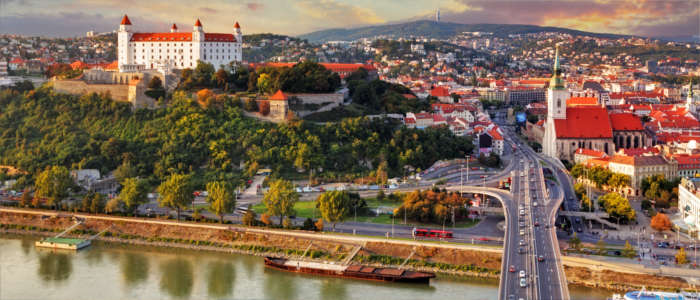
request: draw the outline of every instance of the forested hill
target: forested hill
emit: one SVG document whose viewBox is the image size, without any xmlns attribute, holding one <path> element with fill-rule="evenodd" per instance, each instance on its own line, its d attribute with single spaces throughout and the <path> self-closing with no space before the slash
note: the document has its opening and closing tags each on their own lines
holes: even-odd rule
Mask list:
<svg viewBox="0 0 700 300">
<path fill-rule="evenodd" d="M 502 37 L 512 34 L 522 34 L 544 32 L 553 32 L 568 33 L 574 35 L 583 35 L 597 37 L 620 37 L 622 35 L 594 33 L 556 27 L 545 27 L 533 25 L 505 24 L 464 24 L 444 22 L 438 22 L 427 20 L 421 20 L 417 21 L 397 24 L 378 25 L 358 28 L 346 29 L 339 28 L 318 31 L 300 35 L 299 38 L 308 40 L 311 42 L 321 42 L 339 40 L 349 41 L 364 38 L 369 38 L 377 36 L 382 36 L 398 38 L 401 37 L 421 36 L 440 39 L 446 39 L 462 32 L 491 32 L 498 37 Z"/>
</svg>

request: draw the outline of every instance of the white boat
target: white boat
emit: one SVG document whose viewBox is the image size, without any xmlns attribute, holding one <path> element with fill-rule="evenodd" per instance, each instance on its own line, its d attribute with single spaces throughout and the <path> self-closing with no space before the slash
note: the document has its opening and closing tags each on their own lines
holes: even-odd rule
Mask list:
<svg viewBox="0 0 700 300">
<path fill-rule="evenodd" d="M 614 294 L 609 300 L 696 300 L 700 299 L 700 295 L 696 293 L 684 292 L 677 293 L 675 292 L 648 291 L 647 291 L 644 288 L 640 291 L 632 291 L 628 292 L 623 295 L 618 294 Z"/>
</svg>

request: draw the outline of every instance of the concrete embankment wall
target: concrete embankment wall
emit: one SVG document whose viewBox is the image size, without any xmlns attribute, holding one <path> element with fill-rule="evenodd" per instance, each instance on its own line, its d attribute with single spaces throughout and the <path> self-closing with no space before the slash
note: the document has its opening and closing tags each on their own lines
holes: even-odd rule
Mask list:
<svg viewBox="0 0 700 300">
<path fill-rule="evenodd" d="M 363 256 L 377 255 L 401 258 L 408 257 L 412 251 L 416 251 L 412 258 L 429 262 L 456 265 L 473 265 L 484 270 L 483 276 L 496 277 L 501 263 L 501 250 L 476 247 L 468 245 L 429 243 L 329 234 L 323 234 L 301 231 L 286 231 L 202 223 L 179 222 L 167 220 L 115 217 L 100 215 L 57 213 L 52 211 L 22 210 L 7 208 L 0 208 L 0 224 L 22 225 L 54 230 L 67 228 L 74 223 L 72 216 L 86 220 L 78 229 L 99 232 L 109 227 L 108 231 L 114 236 L 136 236 L 144 238 L 165 238 L 214 242 L 229 245 L 239 245 L 272 247 L 303 251 L 312 243 L 310 250 L 318 250 L 333 254 L 349 254 L 356 245 L 364 245 L 358 255 Z"/>
<path fill-rule="evenodd" d="M 68 80 L 57 80 L 53 81 L 54 90 L 61 93 L 80 95 L 91 92 L 102 93 L 110 93 L 112 100 L 128 102 L 129 100 L 129 86 L 124 84 L 88 84 L 81 80 L 72 79 Z"/>
</svg>

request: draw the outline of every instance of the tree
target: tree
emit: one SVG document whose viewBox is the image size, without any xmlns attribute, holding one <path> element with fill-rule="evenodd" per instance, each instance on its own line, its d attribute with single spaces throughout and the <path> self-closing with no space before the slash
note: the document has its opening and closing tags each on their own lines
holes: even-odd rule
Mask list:
<svg viewBox="0 0 700 300">
<path fill-rule="evenodd" d="M 128 211 L 132 211 L 138 207 L 139 205 L 147 202 L 147 192 L 146 187 L 144 182 L 137 178 L 133 177 L 131 178 L 127 178 L 122 181 L 122 186 L 123 186 L 118 198 L 123 202 L 125 206 Z"/>
<path fill-rule="evenodd" d="M 263 73 L 258 76 L 257 81 L 257 85 L 256 85 L 258 89 L 261 93 L 271 93 L 272 84 L 270 75 L 266 73 Z"/>
<path fill-rule="evenodd" d="M 600 238 L 598 242 L 596 243 L 597 253 L 600 255 L 602 255 L 606 254 L 607 250 L 607 245 L 603 238 Z"/>
<path fill-rule="evenodd" d="M 182 208 L 186 208 L 188 204 L 192 203 L 194 198 L 193 194 L 194 190 L 192 186 L 190 176 L 181 174 L 171 174 L 158 188 L 159 197 L 158 200 L 160 206 L 165 207 L 173 208 L 177 210 L 177 220 L 180 221 L 180 212 Z"/>
<path fill-rule="evenodd" d="M 215 71 L 214 65 L 202 61 L 198 61 L 195 69 L 192 76 L 195 82 L 200 86 L 210 86 L 212 82 L 212 77 Z"/>
<path fill-rule="evenodd" d="M 208 108 L 211 101 L 211 99 L 215 97 L 215 95 L 211 90 L 207 89 L 201 89 L 201 90 L 197 92 L 197 100 L 199 104 L 203 107 Z"/>
<path fill-rule="evenodd" d="M 268 226 L 272 223 L 270 217 L 271 216 L 266 213 L 263 213 L 261 216 L 261 222 L 266 225 Z"/>
<path fill-rule="evenodd" d="M 147 87 L 149 88 L 147 89 L 154 89 L 161 90 L 163 89 L 163 85 L 162 81 L 159 76 L 154 76 L 149 82 Z"/>
<path fill-rule="evenodd" d="M 22 207 L 25 207 L 29 205 L 32 201 L 32 196 L 30 195 L 30 191 L 27 191 L 25 190 L 20 199 L 20 203 L 18 204 Z"/>
<path fill-rule="evenodd" d="M 66 196 L 68 195 L 68 190 L 73 184 L 73 183 L 68 170 L 62 166 L 52 166 L 42 172 L 37 176 L 35 188 L 35 197 L 45 198 L 47 205 L 52 206 L 56 204 Z"/>
<path fill-rule="evenodd" d="M 138 175 L 137 169 L 132 164 L 130 160 L 128 159 L 124 159 L 121 165 L 120 164 L 114 172 L 114 175 L 118 182 L 122 183 L 125 179 L 135 177 Z"/>
<path fill-rule="evenodd" d="M 344 191 L 328 191 L 321 194 L 317 199 L 317 205 L 323 219 L 328 222 L 332 223 L 332 228 L 334 231 L 336 222 L 342 221 L 348 214 L 352 208 L 352 203 L 348 193 Z"/>
<path fill-rule="evenodd" d="M 612 192 L 598 198 L 598 202 L 601 207 L 603 207 L 610 217 L 615 219 L 619 221 L 623 221 L 625 222 L 634 220 L 636 216 L 635 210 L 631 206 L 628 199 L 623 197 L 619 193 Z"/>
<path fill-rule="evenodd" d="M 636 256 L 636 252 L 635 250 L 627 240 L 625 243 L 624 249 L 622 251 L 623 256 L 630 258 L 634 258 Z"/>
<path fill-rule="evenodd" d="M 666 214 L 662 213 L 657 213 L 651 220 L 650 225 L 652 228 L 658 231 L 663 231 L 670 230 L 672 226 L 672 224 L 669 218 Z"/>
<path fill-rule="evenodd" d="M 258 106 L 255 99 L 251 98 L 247 98 L 245 101 L 244 105 L 244 109 L 249 112 L 253 112 L 257 110 L 258 108 Z"/>
<path fill-rule="evenodd" d="M 265 116 L 269 115 L 270 111 L 270 105 L 269 101 L 261 101 L 258 106 L 259 113 Z"/>
<path fill-rule="evenodd" d="M 575 231 L 573 236 L 569 241 L 569 247 L 570 247 L 577 250 L 580 248 L 581 244 L 581 240 L 578 238 L 576 232 L 575 234 Z"/>
<path fill-rule="evenodd" d="M 220 68 L 215 74 L 215 79 L 218 87 L 223 88 L 224 88 L 226 84 L 229 80 L 229 75 L 227 71 L 223 68 Z"/>
<path fill-rule="evenodd" d="M 217 181 L 213 182 L 209 182 L 206 186 L 208 195 L 207 200 L 210 206 L 210 210 L 216 214 L 219 218 L 221 223 L 223 223 L 223 218 L 224 214 L 228 214 L 233 212 L 236 204 L 236 200 L 231 187 L 228 183 L 221 181 Z"/>
<path fill-rule="evenodd" d="M 247 226 L 254 226 L 256 223 L 256 213 L 252 209 L 248 209 L 245 214 L 244 214 L 242 219 L 242 223 Z"/>
<path fill-rule="evenodd" d="M 584 176 L 585 174 L 585 167 L 581 164 L 577 164 L 572 167 L 570 172 L 573 178 L 580 178 Z"/>
<path fill-rule="evenodd" d="M 684 264 L 688 263 L 687 256 L 686 258 L 686 253 L 684 248 L 680 248 L 675 256 L 676 260 L 676 263 L 681 265 Z"/>
<path fill-rule="evenodd" d="M 299 199 L 299 196 L 291 182 L 283 179 L 279 179 L 272 182 L 269 186 L 269 190 L 264 195 L 263 202 L 267 209 L 267 213 L 271 215 L 278 216 L 280 219 L 280 226 L 284 217 L 293 215 L 295 213 L 293 208 L 295 204 Z"/>
</svg>

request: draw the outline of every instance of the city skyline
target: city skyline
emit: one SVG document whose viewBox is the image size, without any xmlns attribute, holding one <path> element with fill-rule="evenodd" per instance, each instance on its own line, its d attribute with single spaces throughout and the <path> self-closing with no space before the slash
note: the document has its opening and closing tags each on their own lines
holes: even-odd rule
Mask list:
<svg viewBox="0 0 700 300">
<path fill-rule="evenodd" d="M 268 32 L 291 35 L 298 35 L 324 29 L 357 27 L 395 23 L 424 19 L 434 20 L 435 13 L 439 8 L 441 12 L 440 20 L 446 22 L 465 23 L 526 24 L 561 27 L 594 32 L 624 34 L 658 37 L 697 36 L 700 26 L 700 5 L 693 1 L 574 1 L 540 1 L 536 0 L 508 1 L 458 0 L 414 1 L 409 6 L 394 0 L 377 2 L 365 0 L 353 1 L 338 0 L 252 1 L 212 1 L 193 5 L 188 1 L 151 1 L 149 5 L 142 5 L 134 0 L 118 1 L 61 0 L 52 2 L 28 0 L 1 0 L 0 5 L 0 33 L 13 34 L 55 36 L 79 36 L 90 30 L 99 32 L 114 31 L 123 14 L 128 14 L 134 23 L 135 30 L 152 31 L 167 30 L 172 23 L 176 23 L 184 30 L 188 30 L 197 18 L 201 19 L 207 31 L 232 32 L 234 22 L 239 20 L 245 33 L 255 33 Z"/>
</svg>

